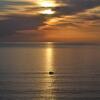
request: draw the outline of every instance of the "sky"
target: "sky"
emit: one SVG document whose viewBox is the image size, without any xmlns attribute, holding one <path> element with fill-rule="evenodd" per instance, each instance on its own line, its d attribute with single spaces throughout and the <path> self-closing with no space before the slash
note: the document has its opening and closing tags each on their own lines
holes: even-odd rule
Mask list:
<svg viewBox="0 0 100 100">
<path fill-rule="evenodd" d="M 77 43 L 75 42 L 82 43 L 100 43 L 100 0 L 0 0 L 0 42 L 41 42 L 39 41 L 46 42 L 50 41 L 53 42 L 71 42 Z"/>
</svg>

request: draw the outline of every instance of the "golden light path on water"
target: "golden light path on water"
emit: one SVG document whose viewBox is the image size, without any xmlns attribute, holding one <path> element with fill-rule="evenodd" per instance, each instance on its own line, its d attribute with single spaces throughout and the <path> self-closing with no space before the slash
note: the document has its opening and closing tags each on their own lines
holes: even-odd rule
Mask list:
<svg viewBox="0 0 100 100">
<path fill-rule="evenodd" d="M 53 67 L 53 46 L 51 42 L 49 42 L 47 43 L 46 54 L 46 62 L 47 70 L 49 71 L 53 71 L 54 70 Z"/>
<path fill-rule="evenodd" d="M 48 78 L 44 78 L 45 84 L 43 87 L 45 89 L 44 98 L 46 100 L 55 100 L 54 87 L 55 87 L 54 84 L 54 75 L 50 75 L 49 73 L 50 71 L 54 71 L 53 60 L 53 46 L 51 42 L 48 42 L 47 45 L 45 53 L 45 69 L 47 73 L 48 74 L 44 74 L 47 76 L 44 76 Z"/>
</svg>

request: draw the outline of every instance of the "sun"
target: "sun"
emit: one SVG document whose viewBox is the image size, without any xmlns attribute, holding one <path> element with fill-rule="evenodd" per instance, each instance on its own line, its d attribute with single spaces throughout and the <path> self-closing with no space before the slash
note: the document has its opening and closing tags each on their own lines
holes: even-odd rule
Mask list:
<svg viewBox="0 0 100 100">
<path fill-rule="evenodd" d="M 41 7 L 55 7 L 57 5 L 55 1 L 51 0 L 38 0 L 37 4 Z"/>
<path fill-rule="evenodd" d="M 54 7 L 55 6 L 53 2 L 47 1 L 43 2 L 41 2 L 41 6 L 44 7 Z"/>
<path fill-rule="evenodd" d="M 39 12 L 42 14 L 44 14 L 51 15 L 55 13 L 56 12 L 50 9 L 47 9 Z"/>
<path fill-rule="evenodd" d="M 57 6 L 57 5 L 55 0 L 37 0 L 37 4 L 39 8 L 40 6 L 40 11 L 39 12 L 40 14 L 49 15 L 56 14 L 54 13 L 56 12 L 51 9 Z"/>
</svg>

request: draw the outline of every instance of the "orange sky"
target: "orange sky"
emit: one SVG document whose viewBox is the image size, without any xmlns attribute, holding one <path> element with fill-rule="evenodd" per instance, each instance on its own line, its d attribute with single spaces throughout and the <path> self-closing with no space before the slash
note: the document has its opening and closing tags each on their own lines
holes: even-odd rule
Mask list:
<svg viewBox="0 0 100 100">
<path fill-rule="evenodd" d="M 36 41 L 36 42 L 41 41 L 54 41 L 58 42 L 62 41 L 69 42 L 100 42 L 100 27 L 99 29 L 100 23 L 100 5 L 99 7 L 100 2 L 97 0 L 74 0 L 76 1 L 70 0 L 71 1 L 67 0 L 14 0 L 16 1 L 10 0 L 1 0 L 0 11 L 0 41 L 3 42 L 11 41 L 14 42 L 21 42 L 21 41 L 25 42 L 29 42 Z"/>
</svg>

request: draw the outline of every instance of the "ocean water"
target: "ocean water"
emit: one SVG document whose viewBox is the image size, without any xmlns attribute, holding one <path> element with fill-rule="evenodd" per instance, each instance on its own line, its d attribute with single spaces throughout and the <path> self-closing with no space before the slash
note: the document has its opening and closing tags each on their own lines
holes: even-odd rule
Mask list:
<svg viewBox="0 0 100 100">
<path fill-rule="evenodd" d="M 100 100 L 100 46 L 94 45 L 75 45 L 59 44 L 47 43 L 41 44 L 37 43 L 35 44 L 30 44 L 32 45 L 24 44 L 20 44 L 16 45 L 10 44 L 4 44 L 0 45 L 0 100 Z M 48 73 L 51 71 L 55 72 L 51 75 Z"/>
</svg>

